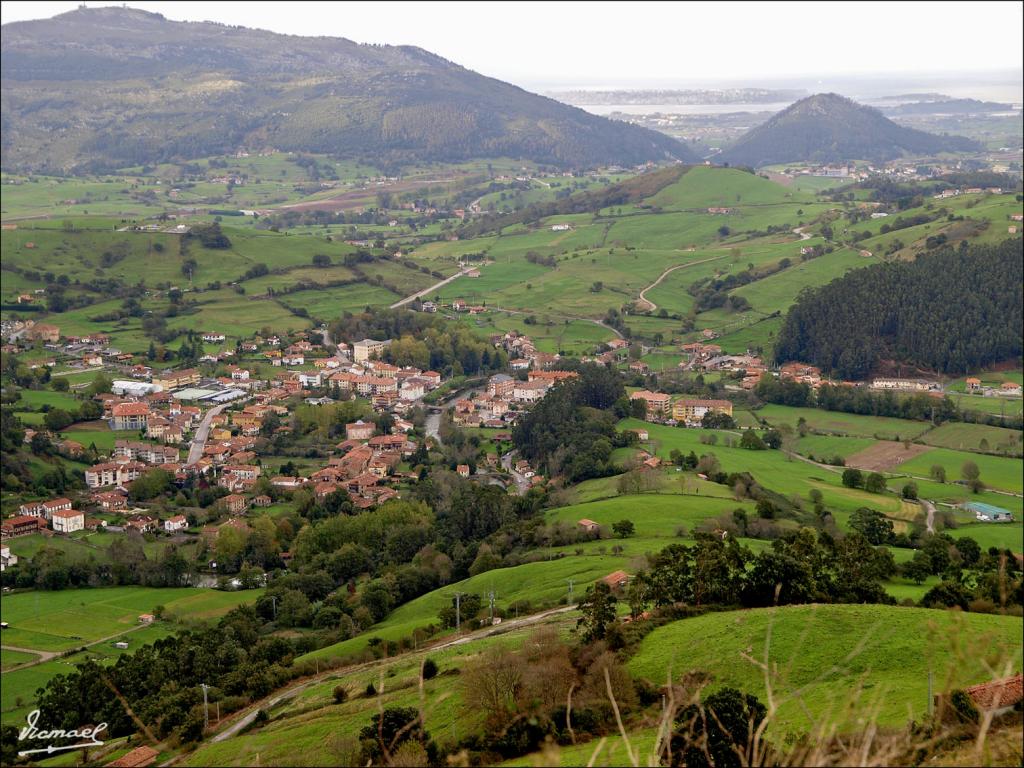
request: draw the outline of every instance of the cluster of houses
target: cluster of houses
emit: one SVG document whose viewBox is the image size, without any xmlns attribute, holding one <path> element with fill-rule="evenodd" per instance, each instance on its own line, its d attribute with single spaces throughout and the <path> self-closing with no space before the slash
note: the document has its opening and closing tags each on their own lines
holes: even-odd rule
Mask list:
<svg viewBox="0 0 1024 768">
<path fill-rule="evenodd" d="M 933 196 L 936 199 L 946 199 L 963 195 L 973 195 L 986 193 L 991 194 L 1002 194 L 1003 190 L 998 187 L 983 188 L 977 187 L 972 188 L 956 188 L 944 190 Z"/>
<path fill-rule="evenodd" d="M 568 371 L 529 370 L 525 381 L 505 374 L 495 374 L 489 378 L 487 391 L 478 393 L 474 396 L 456 401 L 453 408 L 453 422 L 462 426 L 473 427 L 501 428 L 514 425 L 520 413 L 544 397 L 556 384 L 579 377 L 577 373 Z"/>
<path fill-rule="evenodd" d="M 305 477 L 278 475 L 270 478 L 270 485 L 285 492 L 304 488 L 310 489 L 318 500 L 340 490 L 346 491 L 357 508 L 366 508 L 400 496 L 395 486 L 402 482 L 415 481 L 416 476 L 400 472 L 398 468 L 402 461 L 409 458 L 418 448 L 418 442 L 407 434 L 412 428 L 412 423 L 397 419 L 389 434 L 379 434 L 374 423 L 360 420 L 346 425 L 346 439 L 336 446 L 337 454 L 329 459 L 326 466 Z M 244 502 L 240 500 L 232 513 L 237 514 L 245 510 Z"/>
<path fill-rule="evenodd" d="M 1015 382 L 1009 381 L 1002 382 L 999 387 L 995 387 L 983 385 L 982 381 L 976 377 L 968 377 L 965 381 L 965 388 L 968 393 L 989 396 L 1005 396 L 1018 397 L 1022 395 L 1022 389 L 1021 385 Z"/>
<path fill-rule="evenodd" d="M 504 334 L 497 334 L 490 337 L 491 343 L 497 348 L 503 349 L 508 353 L 510 370 L 514 373 L 524 372 L 532 370 L 548 370 L 558 363 L 561 358 L 559 354 L 545 353 L 538 350 L 530 337 L 515 331 L 510 331 Z"/>
</svg>

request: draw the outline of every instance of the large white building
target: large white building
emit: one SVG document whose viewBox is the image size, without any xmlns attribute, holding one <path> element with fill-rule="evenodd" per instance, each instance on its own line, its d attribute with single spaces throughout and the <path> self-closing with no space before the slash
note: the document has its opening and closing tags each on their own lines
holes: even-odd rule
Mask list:
<svg viewBox="0 0 1024 768">
<path fill-rule="evenodd" d="M 52 527 L 55 532 L 67 534 L 84 529 L 84 513 L 77 510 L 63 510 L 54 513 L 51 522 Z"/>
<path fill-rule="evenodd" d="M 364 362 L 372 358 L 379 356 L 390 343 L 390 340 L 380 341 L 369 339 L 364 340 L 353 343 L 353 360 L 356 362 Z"/>
</svg>

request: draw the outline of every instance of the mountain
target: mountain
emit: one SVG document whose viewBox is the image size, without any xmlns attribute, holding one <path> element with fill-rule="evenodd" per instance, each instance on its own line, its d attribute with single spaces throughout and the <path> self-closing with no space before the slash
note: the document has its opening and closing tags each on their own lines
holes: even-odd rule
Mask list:
<svg viewBox="0 0 1024 768">
<path fill-rule="evenodd" d="M 719 162 L 755 166 L 801 161 L 828 163 L 855 159 L 877 161 L 889 160 L 908 154 L 933 154 L 943 152 L 968 151 L 978 148 L 974 142 L 963 137 L 936 135 L 900 126 L 887 118 L 879 111 L 833 93 L 814 95 L 793 104 L 743 135 L 738 141 L 714 159 Z"/>
<path fill-rule="evenodd" d="M 357 44 L 344 38 L 291 36 L 207 22 L 177 22 L 133 8 L 82 8 L 50 19 L 4 24 L 0 50 L 2 114 L 2 162 L 4 169 L 105 169 L 145 163 L 187 160 L 251 147 L 323 153 L 387 164 L 427 161 L 458 161 L 476 157 L 509 157 L 565 167 L 639 163 L 670 159 L 696 161 L 694 152 L 675 139 L 641 127 L 602 118 L 474 72 L 416 47 Z"/>
</svg>

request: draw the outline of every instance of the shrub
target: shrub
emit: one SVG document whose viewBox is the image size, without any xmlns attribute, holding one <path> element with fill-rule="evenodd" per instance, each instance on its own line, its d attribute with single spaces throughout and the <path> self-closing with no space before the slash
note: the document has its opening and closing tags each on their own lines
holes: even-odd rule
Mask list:
<svg viewBox="0 0 1024 768">
<path fill-rule="evenodd" d="M 344 703 L 348 698 L 348 691 L 344 686 L 339 684 L 333 690 L 333 698 L 335 703 L 338 704 Z"/>
<path fill-rule="evenodd" d="M 428 658 L 424 662 L 422 668 L 422 675 L 424 680 L 429 680 L 435 677 L 438 673 L 438 667 L 436 663 L 433 659 Z"/>
</svg>

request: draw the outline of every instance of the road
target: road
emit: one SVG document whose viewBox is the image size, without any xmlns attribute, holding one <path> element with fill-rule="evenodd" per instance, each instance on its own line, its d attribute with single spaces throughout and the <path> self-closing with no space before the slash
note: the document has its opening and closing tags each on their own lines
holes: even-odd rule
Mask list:
<svg viewBox="0 0 1024 768">
<path fill-rule="evenodd" d="M 0 645 L 1 649 L 34 654 L 40 657 L 35 660 L 18 665 L 4 671 L 4 674 L 14 671 L 37 665 L 61 656 L 65 652 L 52 652 L 6 645 Z M 138 624 L 115 634 L 89 642 L 77 647 L 76 649 L 87 648 L 113 640 L 127 634 L 151 625 L 148 624 Z"/>
<path fill-rule="evenodd" d="M 512 477 L 516 485 L 518 494 L 521 496 L 526 494 L 530 488 L 530 480 L 520 473 L 514 470 L 512 464 L 513 452 L 510 451 L 501 457 L 501 462 L 502 466 Z"/>
<path fill-rule="evenodd" d="M 805 227 L 799 227 L 792 230 L 793 233 L 798 235 L 802 241 L 807 240 L 812 238 L 812 235 L 804 232 Z"/>
<path fill-rule="evenodd" d="M 213 418 L 227 408 L 230 403 L 227 403 L 211 408 L 204 416 L 195 434 L 188 455 L 187 464 L 193 464 L 202 458 L 204 447 L 209 434 Z"/>
<path fill-rule="evenodd" d="M 282 702 L 293 697 L 311 685 L 321 682 L 327 677 L 337 675 L 340 670 L 336 668 L 327 670 L 304 680 L 271 697 L 250 706 L 241 717 L 211 739 L 211 743 L 220 743 L 234 736 L 251 724 L 260 710 L 268 711 Z M 419 652 L 433 652 L 467 643 L 483 638 L 540 622 L 549 617 L 574 610 L 576 606 L 562 606 L 519 619 L 505 621 L 500 624 L 423 647 Z M 394 657 L 388 659 L 380 659 L 344 668 L 344 673 L 349 674 L 393 661 Z"/>
<path fill-rule="evenodd" d="M 934 503 L 920 498 L 919 503 L 924 507 L 926 514 L 926 528 L 929 533 L 935 533 L 934 522 L 934 518 L 936 510 Z"/>
<path fill-rule="evenodd" d="M 336 345 L 331 337 L 329 329 L 325 327 L 319 332 L 321 333 L 324 347 L 330 350 L 336 350 Z"/>
<path fill-rule="evenodd" d="M 476 267 L 468 267 L 455 274 L 438 282 L 431 286 L 415 293 L 390 305 L 392 309 L 401 307 L 417 299 L 427 295 L 448 284 L 465 274 Z"/>
<path fill-rule="evenodd" d="M 723 254 L 723 255 L 677 265 L 667 269 L 651 284 L 640 291 L 639 299 L 648 306 L 648 311 L 655 311 L 658 307 L 646 297 L 646 293 L 657 286 L 670 273 L 677 270 L 724 258 L 729 254 Z"/>
</svg>

